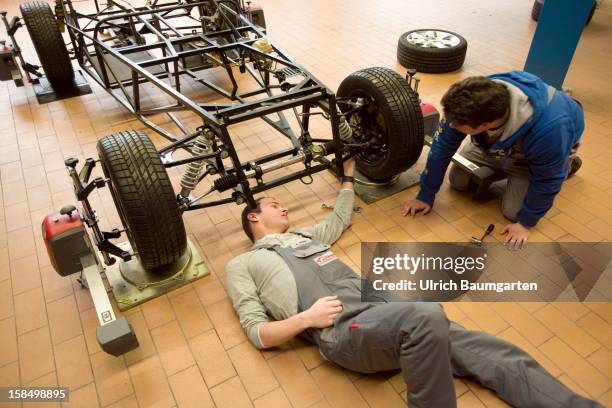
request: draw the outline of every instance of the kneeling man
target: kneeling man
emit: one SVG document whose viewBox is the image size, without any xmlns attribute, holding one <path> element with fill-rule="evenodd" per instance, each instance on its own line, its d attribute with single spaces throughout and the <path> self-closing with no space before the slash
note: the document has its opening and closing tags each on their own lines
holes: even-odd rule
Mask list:
<svg viewBox="0 0 612 408">
<path fill-rule="evenodd" d="M 479 166 L 486 166 L 504 173 L 508 180 L 502 204 L 502 213 L 513 222 L 502 228 L 508 242 L 521 245 L 528 240 L 529 228 L 534 227 L 552 206 L 564 180 L 576 172 L 581 166 L 581 160 L 576 154 L 584 127 L 584 115 L 580 104 L 562 92 L 558 92 L 537 77 L 526 72 L 515 71 L 484 77 L 470 77 L 453 84 L 442 98 L 444 117 L 432 144 L 425 169 L 422 174 L 420 191 L 416 198 L 406 202 L 403 209 L 403 215 L 414 215 L 419 212 L 427 213 L 431 208 L 452 157 L 456 152 L 467 135 L 471 135 L 471 141 L 461 151 L 462 155 Z M 457 165 L 452 165 L 449 175 L 451 186 L 458 190 L 467 190 L 470 178 L 469 174 Z"/>
</svg>

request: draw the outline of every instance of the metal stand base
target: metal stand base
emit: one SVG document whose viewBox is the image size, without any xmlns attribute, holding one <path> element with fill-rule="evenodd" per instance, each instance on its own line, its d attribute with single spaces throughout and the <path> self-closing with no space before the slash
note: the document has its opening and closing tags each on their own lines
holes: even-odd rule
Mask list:
<svg viewBox="0 0 612 408">
<path fill-rule="evenodd" d="M 390 196 L 403 190 L 411 187 L 419 183 L 419 173 L 413 169 L 408 169 L 408 170 L 398 175 L 388 182 L 384 183 L 379 183 L 371 180 L 361 174 L 356 169 L 355 178 L 356 182 L 354 188 L 355 192 L 364 203 L 370 204 Z"/>
<path fill-rule="evenodd" d="M 193 243 L 188 240 L 188 247 L 183 257 L 175 263 L 161 269 L 152 271 L 143 268 L 139 260 L 135 258 L 127 262 L 120 261 L 113 265 L 106 268 L 106 275 L 120 311 L 124 311 L 168 292 L 207 275 L 209 271 Z M 128 241 L 117 245 L 128 252 L 132 250 Z"/>
<path fill-rule="evenodd" d="M 73 83 L 69 86 L 64 88 L 58 89 L 53 88 L 45 76 L 43 76 L 38 79 L 38 83 L 33 84 L 34 90 L 39 104 L 43 104 L 76 96 L 86 95 L 92 93 L 92 91 L 86 79 L 83 75 L 80 70 L 75 71 L 75 77 Z"/>
</svg>

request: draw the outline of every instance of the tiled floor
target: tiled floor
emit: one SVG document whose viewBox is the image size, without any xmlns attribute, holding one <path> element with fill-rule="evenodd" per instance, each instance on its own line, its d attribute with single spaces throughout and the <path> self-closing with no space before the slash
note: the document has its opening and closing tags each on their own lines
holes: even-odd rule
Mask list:
<svg viewBox="0 0 612 408">
<path fill-rule="evenodd" d="M 259 352 L 247 342 L 222 285 L 224 263 L 249 245 L 238 224 L 239 206 L 230 205 L 187 215 L 190 237 L 198 244 L 213 273 L 209 277 L 126 312 L 139 337 L 140 348 L 118 359 L 103 353 L 95 341 L 96 318 L 90 298 L 74 279 L 58 277 L 49 264 L 38 226 L 44 214 L 74 201 L 62 159 L 73 154 L 82 158 L 95 154 L 95 140 L 113 131 L 140 126 L 97 86 L 93 95 L 38 106 L 30 87 L 19 88 L 0 82 L 0 386 L 59 385 L 71 387 L 71 407 L 282 407 L 404 407 L 405 387 L 400 375 L 360 376 L 324 362 L 314 347 L 297 340 L 279 349 Z M 529 18 L 532 0 L 495 2 L 480 0 L 404 1 L 263 1 L 271 38 L 334 89 L 349 72 L 368 66 L 388 66 L 402 72 L 394 57 L 399 34 L 420 27 L 439 27 L 462 33 L 469 41 L 467 61 L 461 71 L 442 75 L 421 75 L 421 97 L 436 104 L 449 84 L 466 76 L 522 68 L 536 24 Z M 585 30 L 566 82 L 585 106 L 587 123 L 581 155 L 585 163 L 580 173 L 565 184 L 552 209 L 533 232 L 532 241 L 608 241 L 612 235 L 612 97 L 610 91 L 612 84 L 612 4 L 606 1 Z M 444 305 L 449 316 L 468 327 L 490 332 L 520 345 L 569 387 L 612 407 L 612 304 L 465 303 Z M 422 241 L 461 240 L 474 235 L 491 222 L 502 223 L 498 199 L 478 204 L 444 186 L 431 216 L 409 220 L 398 215 L 401 203 L 416 194 L 416 187 L 367 207 L 354 218 L 354 224 L 334 248 L 350 265 L 359 263 L 360 240 Z M 323 173 L 308 187 L 296 181 L 273 192 L 288 205 L 295 224 L 306 225 L 325 216 L 320 202 L 332 203 L 339 184 L 331 177 Z M 245 157 L 278 148 L 279 142 L 259 122 L 236 128 L 238 149 Z M 469 381 L 455 381 L 460 407 L 505 407 L 492 393 Z M 92 198 L 107 227 L 119 225 L 108 191 L 103 191 Z M 17 10 L 16 0 L 0 0 L 0 9 Z M 22 29 L 19 37 L 29 57 L 33 53 Z"/>
</svg>

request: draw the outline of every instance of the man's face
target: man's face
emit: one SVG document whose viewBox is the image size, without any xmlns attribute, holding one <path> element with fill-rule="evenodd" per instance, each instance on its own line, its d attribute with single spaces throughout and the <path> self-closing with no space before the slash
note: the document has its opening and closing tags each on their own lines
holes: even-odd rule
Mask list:
<svg viewBox="0 0 612 408">
<path fill-rule="evenodd" d="M 454 122 L 450 122 L 449 125 L 452 128 L 462 133 L 470 135 L 476 135 L 482 133 L 486 131 L 495 130 L 499 128 L 505 124 L 508 119 L 510 111 L 508 109 L 505 114 L 500 118 L 489 122 L 483 123 L 475 127 Z"/>
<path fill-rule="evenodd" d="M 280 232 L 286 232 L 289 227 L 288 210 L 282 206 L 280 204 L 275 198 L 263 198 L 260 202 L 261 213 L 257 214 L 253 213 L 249 214 L 249 220 L 261 223 L 261 226 L 265 227 L 269 230 Z"/>
<path fill-rule="evenodd" d="M 448 125 L 452 128 L 462 133 L 470 135 L 475 135 L 495 128 L 499 126 L 494 122 L 490 122 L 482 124 L 477 127 L 472 127 L 468 125 L 463 125 L 452 122 Z"/>
</svg>

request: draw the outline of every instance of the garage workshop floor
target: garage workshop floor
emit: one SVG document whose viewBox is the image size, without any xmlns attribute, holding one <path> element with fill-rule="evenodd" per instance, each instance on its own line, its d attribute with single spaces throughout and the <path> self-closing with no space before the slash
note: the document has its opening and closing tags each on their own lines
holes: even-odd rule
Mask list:
<svg viewBox="0 0 612 408">
<path fill-rule="evenodd" d="M 224 263 L 249 247 L 239 225 L 239 206 L 229 205 L 186 215 L 188 232 L 205 257 L 212 272 L 208 277 L 126 312 L 138 336 L 141 347 L 118 359 L 102 352 L 95 341 L 96 316 L 88 293 L 73 278 L 60 278 L 51 267 L 41 239 L 40 222 L 46 214 L 75 201 L 62 159 L 69 156 L 88 157 L 95 155 L 96 140 L 114 131 L 143 127 L 100 88 L 94 86 L 94 94 L 38 106 L 31 87 L 16 88 L 5 81 L 0 86 L 0 386 L 63 386 L 71 388 L 69 407 L 301 407 L 405 407 L 406 390 L 400 374 L 361 376 L 323 361 L 315 347 L 296 340 L 278 349 L 259 352 L 248 343 L 223 287 Z M 405 73 L 395 58 L 398 35 L 410 29 L 429 27 L 443 28 L 463 34 L 469 42 L 466 64 L 460 71 L 444 75 L 421 75 L 421 98 L 437 105 L 447 86 L 464 77 L 522 68 L 536 24 L 529 18 L 533 0 L 494 2 L 481 0 L 407 1 L 295 1 L 265 0 L 263 4 L 271 38 L 334 90 L 348 73 L 369 66 L 386 66 Z M 533 231 L 531 241 L 608 241 L 612 235 L 612 58 L 612 3 L 604 2 L 583 34 L 566 82 L 584 106 L 587 126 L 580 152 L 585 164 L 576 176 L 565 183 L 552 209 Z M 470 328 L 489 332 L 520 345 L 570 388 L 612 407 L 612 303 L 455 303 L 444 305 L 449 317 Z M 432 215 L 414 219 L 399 216 L 403 201 L 416 195 L 418 186 L 365 208 L 333 249 L 352 266 L 360 262 L 360 241 L 462 241 L 482 231 L 489 223 L 504 224 L 499 211 L 500 197 L 480 203 L 450 190 L 447 182 L 442 188 Z M 288 206 L 294 225 L 308 225 L 327 215 L 320 203 L 332 204 L 339 185 L 329 174 L 318 174 L 310 186 L 295 182 L 274 190 L 273 194 Z M 274 150 L 285 143 L 261 123 L 253 122 L 234 129 L 239 150 L 245 159 Z M 507 406 L 487 390 L 469 381 L 455 380 L 459 407 L 498 407 Z M 97 192 L 92 199 L 106 229 L 120 224 L 107 190 Z M 27 57 L 34 56 L 24 28 L 18 35 Z M 16 0 L 0 0 L 0 8 L 14 14 L 19 6 Z M 172 172 L 175 183 L 180 173 Z M 59 405 L 31 404 L 38 407 Z"/>
</svg>

